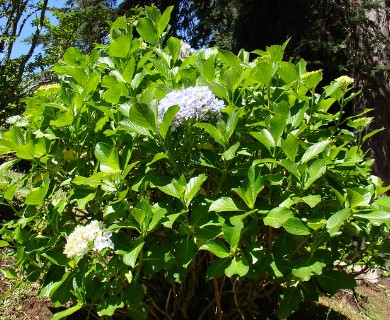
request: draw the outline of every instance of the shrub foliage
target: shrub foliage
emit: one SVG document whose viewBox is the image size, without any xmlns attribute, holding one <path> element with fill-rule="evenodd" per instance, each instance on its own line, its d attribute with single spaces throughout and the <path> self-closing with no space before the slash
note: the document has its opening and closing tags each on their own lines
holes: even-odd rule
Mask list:
<svg viewBox="0 0 390 320">
<path fill-rule="evenodd" d="M 390 197 L 381 196 L 387 189 L 377 177 L 370 175 L 371 159 L 365 157 L 361 147 L 374 132 L 364 135 L 362 130 L 373 120 L 363 114 L 349 118 L 343 117 L 344 109 L 356 94 L 351 92 L 351 78 L 342 76 L 320 90 L 318 85 L 322 79 L 322 71 L 307 71 L 303 60 L 296 64 L 283 60 L 284 44 L 249 53 L 243 50 L 237 55 L 216 47 L 192 52 L 176 37 L 166 39 L 171 7 L 162 13 L 152 7 L 146 7 L 146 16 L 133 24 L 122 17 L 112 23 L 108 45 L 100 45 L 89 55 L 84 55 L 77 49 L 71 47 L 53 69 L 60 79 L 59 85 L 43 88 L 26 101 L 27 108 L 23 115 L 10 118 L 11 128 L 0 135 L 0 154 L 15 154 L 16 158 L 2 165 L 1 170 L 8 169 L 22 159 L 30 161 L 31 168 L 21 181 L 1 186 L 1 198 L 15 210 L 15 219 L 5 222 L 1 229 L 1 245 L 14 248 L 17 268 L 21 268 L 29 281 L 41 280 L 40 295 L 50 297 L 56 307 L 72 302 L 70 307 L 54 316 L 56 320 L 84 308 L 102 317 L 125 314 L 135 319 L 156 318 L 227 318 L 255 316 L 276 308 L 278 318 L 285 318 L 299 308 L 301 300 L 316 300 L 321 294 L 355 286 L 354 275 L 346 270 L 351 265 L 381 266 L 389 247 L 388 233 L 390 210 Z M 174 90 L 176 96 L 192 87 L 204 87 L 200 91 L 211 90 L 222 112 L 204 112 L 199 116 L 184 116 L 179 103 L 166 98 L 163 115 L 158 103 Z M 273 302 L 265 311 L 264 297 Z"/>
</svg>

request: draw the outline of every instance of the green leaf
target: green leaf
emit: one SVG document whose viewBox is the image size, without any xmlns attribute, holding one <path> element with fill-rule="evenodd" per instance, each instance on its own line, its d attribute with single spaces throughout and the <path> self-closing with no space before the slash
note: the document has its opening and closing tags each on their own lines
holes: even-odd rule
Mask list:
<svg viewBox="0 0 390 320">
<path fill-rule="evenodd" d="M 98 305 L 97 309 L 97 313 L 100 317 L 107 316 L 113 316 L 117 308 L 123 308 L 124 304 L 124 302 L 120 298 L 113 296 L 114 297 L 109 297 L 104 299 L 102 303 Z"/>
<path fill-rule="evenodd" d="M 273 138 L 273 139 L 277 145 L 283 133 L 284 129 L 286 125 L 287 118 L 285 115 L 279 114 L 275 116 L 270 120 L 269 129 L 269 130 Z"/>
<path fill-rule="evenodd" d="M 308 179 L 305 181 L 304 186 L 304 190 L 306 190 L 317 180 L 326 172 L 326 161 L 322 159 L 318 159 L 313 162 L 310 166 L 308 170 Z"/>
<path fill-rule="evenodd" d="M 199 250 L 205 250 L 209 251 L 219 258 L 225 258 L 229 256 L 230 255 L 230 251 L 229 250 L 223 242 L 217 239 L 211 239 L 213 240 L 209 240 L 200 247 Z"/>
<path fill-rule="evenodd" d="M 206 272 L 206 277 L 205 275 L 206 281 L 208 281 L 214 278 L 219 278 L 223 276 L 225 272 L 225 270 L 230 264 L 230 263 L 229 259 L 223 258 L 225 259 L 217 259 L 213 262 L 211 263 Z"/>
<path fill-rule="evenodd" d="M 294 217 L 292 211 L 284 207 L 276 207 L 270 211 L 264 219 L 264 224 L 268 226 L 270 226 L 274 228 L 279 228 L 289 219 Z"/>
<path fill-rule="evenodd" d="M 34 188 L 27 194 L 25 202 L 28 205 L 43 205 L 46 194 L 48 190 L 48 185 L 44 185 L 38 188 Z"/>
<path fill-rule="evenodd" d="M 172 122 L 178 112 L 179 112 L 180 108 L 178 105 L 174 105 L 174 106 L 169 107 L 167 111 L 164 113 L 162 123 L 161 121 L 160 128 L 160 132 L 161 136 L 165 141 L 166 136 L 168 132 L 171 127 Z"/>
<path fill-rule="evenodd" d="M 361 207 L 365 207 L 369 206 L 371 198 L 371 194 L 368 190 L 361 188 L 347 188 L 347 200 L 351 208 Z"/>
<path fill-rule="evenodd" d="M 330 142 L 329 140 L 325 140 L 317 143 L 309 147 L 305 152 L 302 157 L 300 161 L 301 163 L 305 163 L 316 156 L 323 151 L 324 151 Z"/>
<path fill-rule="evenodd" d="M 193 239 L 189 238 L 185 238 L 180 241 L 175 247 L 175 251 L 176 263 L 180 266 L 185 268 L 189 267 L 188 266 L 196 255 L 198 249 Z"/>
<path fill-rule="evenodd" d="M 227 223 L 223 223 L 222 227 L 224 238 L 229 244 L 232 251 L 235 251 L 240 241 L 241 237 L 241 233 L 244 227 L 242 220 L 235 221 L 235 225 L 228 225 Z"/>
<path fill-rule="evenodd" d="M 271 151 L 271 147 L 273 147 L 275 146 L 275 142 L 273 137 L 271 133 L 267 129 L 263 129 L 259 132 L 251 132 L 250 134 L 256 139 L 260 142 L 270 151 Z"/>
<path fill-rule="evenodd" d="M 390 212 L 388 211 L 372 211 L 374 212 L 363 214 L 358 214 L 360 213 L 353 214 L 353 216 L 359 218 L 366 219 L 373 223 L 379 224 L 379 225 L 383 223 L 387 224 L 389 227 L 390 223 Z"/>
<path fill-rule="evenodd" d="M 182 45 L 182 41 L 174 37 L 170 37 L 167 41 L 167 47 L 174 61 L 176 61 L 180 52 Z"/>
<path fill-rule="evenodd" d="M 110 44 L 108 48 L 109 54 L 114 57 L 125 58 L 126 58 L 129 52 L 131 44 L 131 41 L 126 36 L 122 36 L 113 40 Z"/>
<path fill-rule="evenodd" d="M 131 106 L 129 114 L 129 118 L 131 119 L 131 122 L 140 127 L 150 130 L 155 130 L 156 128 L 156 116 L 155 111 L 152 107 L 147 104 L 138 104 L 138 103 Z"/>
<path fill-rule="evenodd" d="M 299 145 L 298 143 L 298 139 L 292 134 L 290 133 L 287 137 L 282 143 L 282 148 L 287 157 L 292 161 L 295 161 L 295 158 L 297 154 Z"/>
<path fill-rule="evenodd" d="M 150 19 L 146 18 L 142 18 L 138 20 L 136 27 L 137 31 L 145 41 L 153 45 L 155 45 L 158 43 L 159 37 L 157 30 L 153 23 Z"/>
<path fill-rule="evenodd" d="M 306 226 L 299 218 L 294 217 L 289 219 L 283 223 L 283 226 L 288 233 L 296 235 L 309 235 L 310 233 L 310 231 Z"/>
<path fill-rule="evenodd" d="M 269 85 L 270 82 L 275 72 L 271 64 L 269 63 L 261 62 L 254 67 L 251 74 L 251 78 L 255 80 L 257 82 L 264 85 Z"/>
<path fill-rule="evenodd" d="M 18 158 L 25 159 L 29 160 L 34 159 L 35 153 L 35 146 L 33 142 L 31 141 L 26 144 L 22 145 L 19 145 L 16 149 L 16 155 Z"/>
<path fill-rule="evenodd" d="M 151 181 L 155 186 L 163 192 L 173 197 L 180 199 L 182 199 L 182 195 L 183 195 L 185 190 L 185 186 L 180 185 L 176 179 L 172 179 L 168 177 L 162 176 L 152 177 Z"/>
<path fill-rule="evenodd" d="M 301 178 L 301 174 L 298 168 L 298 165 L 294 162 L 288 159 L 282 159 L 281 162 L 282 166 L 285 168 L 298 179 L 299 182 Z"/>
<path fill-rule="evenodd" d="M 73 122 L 74 117 L 72 116 L 74 115 L 69 112 L 59 112 L 56 120 L 52 120 L 50 121 L 50 125 L 56 127 L 63 127 L 71 125 Z"/>
<path fill-rule="evenodd" d="M 299 200 L 301 200 L 307 204 L 312 208 L 314 208 L 317 204 L 321 202 L 321 196 L 319 195 L 310 195 L 308 196 L 303 197 Z"/>
<path fill-rule="evenodd" d="M 62 58 L 67 65 L 74 67 L 83 67 L 87 61 L 88 58 L 85 55 L 84 57 L 82 53 L 79 49 L 74 47 L 69 47 L 71 48 L 68 48 Z"/>
<path fill-rule="evenodd" d="M 238 211 L 242 211 L 244 210 L 242 206 L 239 202 L 232 198 L 228 197 L 222 197 L 212 203 L 209 209 L 209 213 L 210 211 L 221 212 Z"/>
<path fill-rule="evenodd" d="M 344 271 L 337 271 L 330 270 L 322 272 L 322 274 L 315 277 L 322 288 L 326 290 L 329 294 L 334 294 L 341 289 L 349 289 L 353 288 L 357 286 L 356 280 L 352 274 L 349 274 Z"/>
<path fill-rule="evenodd" d="M 197 123 L 193 126 L 198 127 L 204 129 L 214 140 L 216 142 L 222 146 L 225 147 L 226 145 L 225 139 L 223 134 L 215 127 L 209 123 L 205 123 L 201 122 L 203 123 Z"/>
<path fill-rule="evenodd" d="M 158 20 L 157 23 L 157 28 L 158 34 L 162 34 L 162 33 L 166 28 L 168 25 L 171 15 L 172 9 L 173 11 L 173 6 L 170 6 L 166 8 L 166 9 Z"/>
<path fill-rule="evenodd" d="M 277 316 L 281 319 L 285 319 L 293 313 L 299 309 L 300 304 L 302 300 L 302 295 L 301 290 L 297 287 L 290 287 L 283 290 L 279 297 L 279 305 L 276 311 Z"/>
<path fill-rule="evenodd" d="M 10 244 L 8 242 L 4 240 L 0 240 L 0 247 L 6 247 Z"/>
<path fill-rule="evenodd" d="M 82 304 L 78 304 L 76 305 L 65 309 L 65 310 L 58 312 L 53 315 L 52 320 L 58 320 L 66 317 L 69 316 L 82 308 L 83 306 Z"/>
<path fill-rule="evenodd" d="M 295 64 L 289 62 L 281 61 L 280 63 L 280 67 L 277 73 L 287 85 L 294 81 L 298 80 L 298 71 L 296 65 L 293 65 Z"/>
<path fill-rule="evenodd" d="M 186 187 L 184 194 L 184 198 L 185 198 L 187 206 L 190 204 L 194 196 L 199 192 L 200 188 L 204 181 L 206 181 L 207 177 L 205 174 L 204 174 L 199 175 L 199 176 L 191 178 L 187 184 Z"/>
<path fill-rule="evenodd" d="M 120 169 L 119 154 L 117 149 L 107 144 L 98 142 L 100 143 L 97 143 L 94 150 L 94 154 L 97 159 L 100 163 L 100 170 L 103 172 L 107 172 L 120 171 Z"/>
<path fill-rule="evenodd" d="M 305 260 L 307 261 L 302 262 L 295 266 L 292 270 L 292 274 L 297 277 L 301 279 L 303 281 L 309 281 L 313 274 L 314 275 L 320 275 L 322 272 L 323 267 L 325 267 L 325 264 L 319 261 L 312 261 L 309 259 Z"/>
<path fill-rule="evenodd" d="M 229 266 L 225 269 L 225 272 L 226 276 L 231 277 L 235 274 L 239 275 L 241 277 L 245 276 L 248 273 L 249 269 L 249 264 L 245 256 L 235 256 L 231 261 Z"/>
<path fill-rule="evenodd" d="M 141 240 L 137 240 L 134 244 L 134 245 L 131 251 L 127 253 L 123 256 L 123 261 L 124 263 L 132 268 L 134 268 L 135 267 L 138 256 L 143 247 L 144 243 L 141 238 Z"/>
<path fill-rule="evenodd" d="M 140 135 L 151 137 L 152 137 L 148 129 L 145 128 L 137 125 L 133 123 L 130 119 L 124 119 L 126 120 L 121 120 L 119 123 L 122 129 L 129 131 L 135 132 Z"/>
<path fill-rule="evenodd" d="M 337 212 L 330 217 L 327 222 L 326 227 L 329 230 L 334 229 L 336 230 L 340 228 L 344 222 L 348 217 L 350 215 L 350 211 L 351 211 L 348 207 Z"/>
</svg>

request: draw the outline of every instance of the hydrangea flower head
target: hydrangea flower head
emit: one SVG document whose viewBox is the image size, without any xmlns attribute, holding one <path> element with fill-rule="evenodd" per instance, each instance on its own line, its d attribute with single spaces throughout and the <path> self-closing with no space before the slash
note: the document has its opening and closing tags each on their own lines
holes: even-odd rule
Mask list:
<svg viewBox="0 0 390 320">
<path fill-rule="evenodd" d="M 97 251 L 101 251 L 106 248 L 114 249 L 114 245 L 110 239 L 112 233 L 108 232 L 103 232 L 103 223 L 93 220 L 88 225 L 84 226 L 77 226 L 73 232 L 68 236 L 66 245 L 65 246 L 64 252 L 69 258 L 76 257 L 81 257 L 87 253 L 92 246 L 92 250 Z"/>
<path fill-rule="evenodd" d="M 200 120 L 201 119 L 208 120 L 211 115 L 220 115 L 220 111 L 226 106 L 222 100 L 216 98 L 210 89 L 206 86 L 193 86 L 195 87 L 190 87 L 183 90 L 175 90 L 167 94 L 164 98 L 160 100 L 158 107 L 159 119 L 161 121 L 165 112 L 173 105 L 177 105 L 181 108 L 176 115 L 172 123 L 173 128 L 177 128 L 182 122 L 192 119 Z"/>
<path fill-rule="evenodd" d="M 342 76 L 341 76 L 334 80 L 339 83 L 340 83 L 340 86 L 343 87 L 347 87 L 347 86 L 352 84 L 354 81 L 354 79 L 348 76 L 344 75 Z"/>
<path fill-rule="evenodd" d="M 188 57 L 193 53 L 195 52 L 195 49 L 194 49 L 188 44 L 182 41 L 182 45 L 179 53 L 179 57 L 180 59 L 184 59 Z"/>
</svg>

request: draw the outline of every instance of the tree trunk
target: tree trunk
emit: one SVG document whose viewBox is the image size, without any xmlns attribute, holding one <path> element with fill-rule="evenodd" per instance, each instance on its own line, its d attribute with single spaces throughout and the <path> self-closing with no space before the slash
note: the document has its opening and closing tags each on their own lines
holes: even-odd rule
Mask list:
<svg viewBox="0 0 390 320">
<path fill-rule="evenodd" d="M 381 178 L 386 185 L 390 184 L 390 68 L 390 52 L 389 54 L 390 36 L 389 1 L 370 1 L 372 4 L 377 3 L 376 7 L 360 9 L 365 17 L 364 21 L 353 30 L 351 30 L 351 38 L 349 50 L 350 54 L 353 55 L 354 65 L 353 75 L 357 86 L 362 92 L 355 101 L 354 106 L 354 113 L 358 114 L 365 108 L 371 108 L 374 110 L 367 115 L 374 117 L 374 121 L 369 128 L 369 131 L 384 127 L 386 129 L 376 134 L 367 142 L 365 146 L 375 160 L 373 168 L 373 173 Z M 362 6 L 359 0 L 354 6 Z"/>
</svg>

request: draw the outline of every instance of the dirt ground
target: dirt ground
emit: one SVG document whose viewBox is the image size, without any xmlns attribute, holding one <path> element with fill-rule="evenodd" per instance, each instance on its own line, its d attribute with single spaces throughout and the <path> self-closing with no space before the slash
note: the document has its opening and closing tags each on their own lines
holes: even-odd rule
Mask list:
<svg viewBox="0 0 390 320">
<path fill-rule="evenodd" d="M 366 281 L 359 281 L 359 286 L 354 290 L 342 290 L 333 297 L 323 297 L 317 304 L 302 304 L 301 310 L 289 318 L 292 320 L 303 320 L 307 319 L 330 320 L 348 319 L 355 320 L 386 320 L 390 319 L 390 278 L 381 278 L 377 283 L 373 283 Z M 38 289 L 38 285 L 33 283 L 19 283 L 17 277 L 10 279 L 5 276 L 4 272 L 0 272 L 0 320 L 49 320 L 55 312 L 49 299 L 41 299 L 37 297 Z M 10 267 L 12 259 L 4 257 L 5 252 L 3 249 L 3 256 L 0 249 L 0 269 L 3 270 Z M 85 317 L 78 318 L 72 316 L 72 320 L 85 320 Z M 7 295 L 7 292 L 13 288 L 15 289 L 11 294 Z"/>
</svg>

